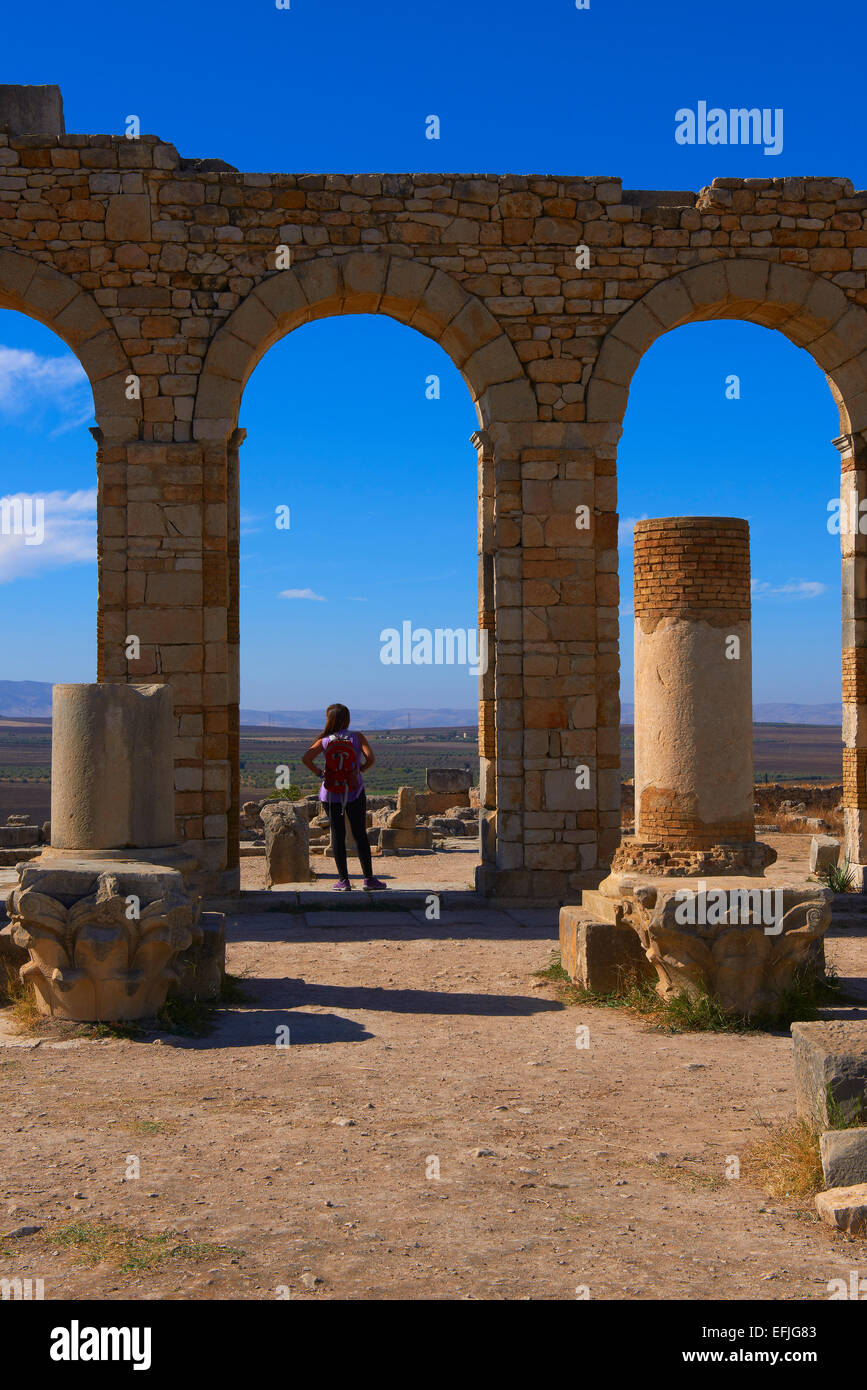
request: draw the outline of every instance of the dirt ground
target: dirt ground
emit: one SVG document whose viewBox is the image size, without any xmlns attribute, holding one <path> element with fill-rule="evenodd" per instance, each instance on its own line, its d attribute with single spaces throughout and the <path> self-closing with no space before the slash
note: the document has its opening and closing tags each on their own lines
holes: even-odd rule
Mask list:
<svg viewBox="0 0 867 1390">
<path fill-rule="evenodd" d="M 572 1299 L 583 1285 L 595 1299 L 827 1299 L 829 1279 L 867 1272 L 867 1245 L 820 1226 L 808 1204 L 776 1202 L 726 1174 L 727 1159 L 794 1111 L 791 1040 L 784 1034 L 664 1034 L 617 1010 L 561 1006 L 553 986 L 537 979 L 557 945 L 556 911 L 448 906 L 439 921 L 428 921 L 423 910 L 386 912 L 373 900 L 364 912 L 238 915 L 229 922 L 228 969 L 243 978 L 247 1002 L 224 1009 L 210 1036 L 66 1041 L 17 1035 L 0 1020 L 0 1278 L 42 1278 L 49 1298 Z M 170 1235 L 153 1267 L 123 1270 L 114 1255 L 86 1265 L 56 1238 L 59 1224 L 103 1220 L 149 1236 Z M 844 977 L 867 977 L 867 937 L 842 929 L 828 943 L 828 955 Z M 589 1026 L 589 1049 L 576 1048 L 577 1026 Z M 804 837 L 793 837 L 792 862 L 803 862 Z"/>
</svg>

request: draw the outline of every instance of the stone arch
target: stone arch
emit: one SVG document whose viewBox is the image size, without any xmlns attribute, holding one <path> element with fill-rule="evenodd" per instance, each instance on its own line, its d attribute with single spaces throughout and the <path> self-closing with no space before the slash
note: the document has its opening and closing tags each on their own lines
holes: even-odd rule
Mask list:
<svg viewBox="0 0 867 1390">
<path fill-rule="evenodd" d="M 2 250 L 0 254 L 0 307 L 17 310 L 40 322 L 58 335 L 78 358 L 87 376 L 93 393 L 95 415 L 105 443 L 120 443 L 138 438 L 141 424 L 141 402 L 126 400 L 125 379 L 132 369 L 114 329 L 89 292 L 81 288 L 76 280 L 41 262 L 17 252 Z"/>
<path fill-rule="evenodd" d="M 826 375 L 841 416 L 841 431 L 847 434 L 867 430 L 867 310 L 852 302 L 842 290 L 821 275 L 792 266 L 758 259 L 732 258 L 689 268 L 658 283 L 618 320 L 604 338 L 587 389 L 587 422 L 623 423 L 631 380 L 643 354 L 659 336 L 685 324 L 715 318 L 741 319 L 783 332 L 796 346 L 806 349 Z"/>
<path fill-rule="evenodd" d="M 206 356 L 197 392 L 194 419 L 194 438 L 204 440 L 225 439 L 237 425 L 243 388 L 256 365 L 273 344 L 295 328 L 314 319 L 352 313 L 384 313 L 435 340 L 451 358 L 466 380 L 482 428 L 493 429 L 496 423 L 535 419 L 536 398 L 510 339 L 485 305 L 442 271 L 407 258 L 378 252 L 351 252 L 343 255 L 311 259 L 292 269 L 275 273 L 255 287 L 214 337 Z"/>
<path fill-rule="evenodd" d="M 489 632 L 490 648 L 486 670 L 480 678 L 479 699 L 483 806 L 492 828 L 483 839 L 483 858 L 493 864 L 497 854 L 497 745 L 498 634 L 494 598 L 496 562 L 494 532 L 496 456 L 514 458 L 517 450 L 509 430 L 537 419 L 536 396 L 508 335 L 486 306 L 448 274 L 404 256 L 375 252 L 349 252 L 313 259 L 261 281 L 241 303 L 211 341 L 199 382 L 193 417 L 193 438 L 207 450 L 225 450 L 228 698 L 227 702 L 230 791 L 228 818 L 228 870 L 233 873 L 240 794 L 239 771 L 239 448 L 245 433 L 237 424 L 244 387 L 258 362 L 272 345 L 296 328 L 315 319 L 347 314 L 383 313 L 435 340 L 461 372 L 476 409 L 480 429 L 473 437 L 479 460 L 479 626 Z"/>
<path fill-rule="evenodd" d="M 733 258 L 687 269 L 659 283 L 620 318 L 604 339 L 587 388 L 587 420 L 608 425 L 613 445 L 620 437 L 632 377 L 645 351 L 663 334 L 688 323 L 713 319 L 739 319 L 782 331 L 792 343 L 808 351 L 825 376 L 840 415 L 841 437 L 833 441 L 841 455 L 841 495 L 854 515 L 858 500 L 867 497 L 867 311 L 823 276 L 797 267 L 758 259 Z M 861 594 L 867 591 L 867 537 L 856 530 L 853 535 L 841 530 L 843 761 L 845 852 L 859 883 L 867 885 L 867 625 L 863 622 Z"/>
</svg>

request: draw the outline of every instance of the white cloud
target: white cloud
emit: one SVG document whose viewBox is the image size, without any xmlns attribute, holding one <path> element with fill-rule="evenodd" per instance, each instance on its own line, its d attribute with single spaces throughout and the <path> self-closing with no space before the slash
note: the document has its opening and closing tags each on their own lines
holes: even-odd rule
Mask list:
<svg viewBox="0 0 867 1390">
<path fill-rule="evenodd" d="M 288 589 L 280 592 L 279 596 L 282 598 L 311 600 L 320 601 L 326 601 L 323 596 L 317 594 L 312 590 L 308 588 L 306 589 Z"/>
<path fill-rule="evenodd" d="M 752 598 L 779 597 L 797 599 L 812 599 L 818 597 L 827 592 L 827 586 L 823 583 L 816 581 L 789 581 L 785 584 L 777 586 L 772 585 L 768 582 L 752 579 L 751 584 Z"/>
<path fill-rule="evenodd" d="M 33 416 L 41 406 L 47 406 L 66 417 L 51 433 L 51 438 L 87 422 L 93 418 L 93 404 L 88 379 L 80 363 L 71 353 L 58 357 L 41 356 L 31 351 L 0 345 L 0 413 L 6 417 Z"/>
<path fill-rule="evenodd" d="M 96 562 L 96 489 L 71 493 L 59 491 L 34 494 L 17 493 L 0 497 L 0 583 L 22 578 L 34 578 L 46 570 Z"/>
</svg>

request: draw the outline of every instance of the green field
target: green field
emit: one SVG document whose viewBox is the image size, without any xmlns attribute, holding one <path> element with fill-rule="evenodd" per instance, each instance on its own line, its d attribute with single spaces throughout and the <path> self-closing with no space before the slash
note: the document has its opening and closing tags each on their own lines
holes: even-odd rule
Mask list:
<svg viewBox="0 0 867 1390">
<path fill-rule="evenodd" d="M 477 730 L 420 729 L 409 731 L 379 731 L 369 737 L 377 762 L 364 778 L 368 793 L 375 795 L 394 795 L 401 784 L 422 792 L 425 786 L 425 769 L 430 768 L 471 768 L 474 782 L 478 781 Z M 318 792 L 319 782 L 302 764 L 302 755 L 318 735 L 318 731 L 287 731 L 277 734 L 273 728 L 241 728 L 241 788 L 263 790 L 274 787 L 277 766 L 292 766 L 292 780 L 306 793 Z"/>
<path fill-rule="evenodd" d="M 378 731 L 369 737 L 378 761 L 364 781 L 372 795 L 394 795 L 401 784 L 423 791 L 426 768 L 471 767 L 474 782 L 478 781 L 477 731 L 473 727 Z M 754 726 L 754 753 L 756 782 L 839 783 L 842 779 L 841 737 L 839 727 L 765 724 Z M 0 823 L 10 812 L 27 811 L 38 824 L 50 815 L 50 720 L 0 720 Z M 291 765 L 294 780 L 305 795 L 318 790 L 317 780 L 304 768 L 300 757 L 318 734 L 318 730 L 280 730 L 270 726 L 246 726 L 241 729 L 241 779 L 243 799 L 261 798 L 274 787 L 277 766 Z M 634 730 L 629 724 L 621 729 L 622 776 L 632 778 L 634 767 Z"/>
</svg>

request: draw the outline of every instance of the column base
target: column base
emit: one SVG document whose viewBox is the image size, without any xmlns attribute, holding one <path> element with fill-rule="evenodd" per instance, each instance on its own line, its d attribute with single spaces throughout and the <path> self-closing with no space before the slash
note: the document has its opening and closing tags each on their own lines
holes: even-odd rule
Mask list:
<svg viewBox="0 0 867 1390">
<path fill-rule="evenodd" d="M 657 977 L 657 992 L 664 1000 L 682 992 L 692 997 L 711 994 L 729 1014 L 750 1017 L 771 1015 L 802 969 L 824 969 L 823 938 L 831 923 L 832 893 L 827 889 L 805 885 L 786 886 L 731 876 L 707 877 L 698 892 L 695 879 L 612 873 L 597 889 L 582 893 L 581 909 L 565 908 L 561 911 L 561 944 L 566 934 L 563 965 L 586 988 L 612 988 L 605 982 L 617 972 L 634 970 L 635 936 Z M 590 946 L 593 931 L 587 924 L 601 924 L 604 960 L 598 980 L 593 973 Z M 584 960 L 583 974 L 574 973 Z M 573 950 L 570 933 L 578 938 Z"/>
<path fill-rule="evenodd" d="M 755 840 L 721 844 L 699 849 L 667 845 L 661 842 L 640 841 L 630 836 L 622 839 L 612 859 L 611 867 L 612 873 L 634 873 L 664 878 L 673 877 L 687 878 L 732 875 L 761 875 L 777 858 L 776 851 L 766 844 Z"/>
<path fill-rule="evenodd" d="M 187 893 L 179 870 L 149 862 L 66 855 L 20 866 L 19 885 L 8 897 L 12 941 L 29 952 L 29 962 L 20 969 L 21 979 L 33 985 L 38 1009 L 47 1016 L 83 1022 L 131 1020 L 154 1016 L 164 1004 L 169 988 L 178 983 L 177 956 L 203 943 L 199 902 Z M 194 980 L 198 963 L 192 958 L 185 961 L 185 975 L 188 985 Z M 219 943 L 208 955 L 215 956 Z"/>
</svg>

